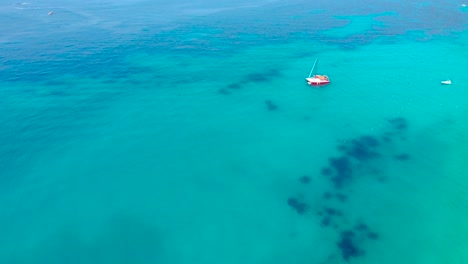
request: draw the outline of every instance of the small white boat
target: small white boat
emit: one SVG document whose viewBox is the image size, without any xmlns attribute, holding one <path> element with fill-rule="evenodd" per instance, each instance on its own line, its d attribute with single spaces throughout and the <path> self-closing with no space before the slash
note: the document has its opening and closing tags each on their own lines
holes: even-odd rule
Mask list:
<svg viewBox="0 0 468 264">
<path fill-rule="evenodd" d="M 446 81 L 441 81 L 441 84 L 448 85 L 452 84 L 451 80 L 444 80 Z"/>
<path fill-rule="evenodd" d="M 312 86 L 320 86 L 325 85 L 330 83 L 330 81 L 327 75 L 319 75 L 315 73 L 317 71 L 317 67 L 316 67 L 318 59 L 317 58 L 310 72 L 308 77 L 306 79 L 307 83 Z"/>
</svg>

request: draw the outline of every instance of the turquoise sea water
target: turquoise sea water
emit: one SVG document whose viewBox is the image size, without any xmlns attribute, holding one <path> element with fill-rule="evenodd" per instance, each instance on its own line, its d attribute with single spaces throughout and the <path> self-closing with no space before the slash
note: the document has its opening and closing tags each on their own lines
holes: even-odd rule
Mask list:
<svg viewBox="0 0 468 264">
<path fill-rule="evenodd" d="M 468 171 L 467 103 L 468 87 L 468 8 L 460 1 L 363 1 L 359 3 L 339 1 L 224 1 L 213 3 L 203 1 L 119 1 L 0 3 L 0 108 L 0 263 L 320 263 L 468 263 Z M 307 86 L 304 80 L 315 59 L 319 58 L 318 71 L 331 77 L 331 84 L 320 89 Z M 440 80 L 452 79 L 452 86 L 441 86 Z"/>
</svg>

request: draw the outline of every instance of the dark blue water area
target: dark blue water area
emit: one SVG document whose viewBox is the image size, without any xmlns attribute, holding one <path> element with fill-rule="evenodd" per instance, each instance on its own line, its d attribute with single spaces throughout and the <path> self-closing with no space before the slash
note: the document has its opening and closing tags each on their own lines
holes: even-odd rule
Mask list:
<svg viewBox="0 0 468 264">
<path fill-rule="evenodd" d="M 259 36 L 259 42 L 266 42 L 273 43 L 295 41 L 299 39 L 320 41 L 325 44 L 334 45 L 347 49 L 371 43 L 375 38 L 394 38 L 401 35 L 412 41 L 419 41 L 414 35 L 406 33 L 413 31 L 422 31 L 427 34 L 448 35 L 463 31 L 468 20 L 466 15 L 457 5 L 450 1 L 438 1 L 424 4 L 417 1 L 312 1 L 296 1 L 264 7 L 261 12 L 249 10 L 240 10 L 234 15 L 217 14 L 202 22 L 214 28 L 222 28 L 225 37 L 230 37 L 247 33 Z M 346 19 L 347 16 L 362 17 L 369 17 L 376 22 L 371 28 L 363 31 L 345 36 L 327 37 L 322 34 L 323 31 L 345 26 L 349 24 L 350 20 Z M 252 42 L 246 42 L 245 45 L 252 45 Z M 242 17 L 240 24 L 238 17 Z M 194 21 L 196 26 L 198 21 Z"/>
<path fill-rule="evenodd" d="M 124 61 L 127 55 L 137 52 L 142 52 L 167 54 L 172 52 L 200 56 L 215 56 L 222 57 L 251 46 L 278 44 L 302 40 L 320 41 L 324 44 L 352 50 L 371 43 L 376 39 L 381 38 L 391 41 L 398 37 L 404 36 L 411 40 L 429 40 L 411 33 L 418 30 L 428 35 L 455 34 L 463 29 L 467 22 L 467 15 L 454 4 L 445 0 L 424 4 L 417 1 L 382 1 L 376 2 L 366 1 L 357 3 L 341 1 L 304 1 L 300 0 L 286 3 L 276 2 L 258 7 L 240 7 L 198 16 L 181 16 L 168 25 L 163 26 L 158 22 L 150 20 L 145 21 L 140 15 L 133 19 L 124 18 L 125 24 L 118 27 L 118 31 L 107 30 L 103 28 L 87 26 L 64 30 L 60 24 L 48 22 L 44 24 L 41 33 L 37 32 L 31 36 L 22 36 L 1 44 L 0 58 L 2 62 L 1 80 L 15 81 L 19 80 L 24 81 L 27 74 L 29 81 L 44 81 L 63 71 L 93 77 L 106 75 L 112 78 L 126 77 L 146 69 L 140 68 L 129 68 Z M 344 36 L 323 35 L 323 31 L 345 26 L 351 22 L 346 16 L 358 16 L 369 17 L 376 22 L 371 28 Z M 131 14 L 144 11 L 143 15 L 156 6 L 145 3 L 130 10 Z M 25 22 L 10 28 L 6 33 L 21 30 Z M 121 10 L 110 9 L 106 12 L 120 14 Z M 205 35 L 196 39 L 189 36 L 198 33 Z M 106 19 L 117 19 L 108 14 Z M 9 19 L 3 18 L 12 23 L 14 16 Z"/>
<path fill-rule="evenodd" d="M 457 32 L 462 32 L 467 22 L 467 15 L 455 4 L 446 0 L 423 4 L 416 1 L 366 1 L 362 2 L 326 1 L 297 1 L 285 3 L 275 3 L 255 9 L 247 8 L 240 8 L 233 11 L 225 11 L 187 21 L 182 24 L 173 32 L 151 36 L 143 40 L 151 43 L 151 39 L 156 41 L 155 45 L 143 45 L 154 50 L 159 48 L 173 50 L 182 53 L 196 50 L 207 56 L 236 51 L 253 45 L 278 44 L 302 40 L 320 41 L 325 45 L 331 45 L 340 47 L 344 49 L 355 49 L 360 46 L 372 43 L 376 38 L 383 38 L 387 43 L 402 37 L 409 41 L 426 41 L 433 35 L 449 35 L 456 38 Z M 375 22 L 369 29 L 343 36 L 325 36 L 322 31 L 347 26 L 351 21 L 348 16 L 363 17 L 369 17 Z M 185 37 L 197 32 L 209 34 L 203 41 L 190 39 Z M 430 37 L 425 39 L 411 33 L 419 30 Z"/>
</svg>

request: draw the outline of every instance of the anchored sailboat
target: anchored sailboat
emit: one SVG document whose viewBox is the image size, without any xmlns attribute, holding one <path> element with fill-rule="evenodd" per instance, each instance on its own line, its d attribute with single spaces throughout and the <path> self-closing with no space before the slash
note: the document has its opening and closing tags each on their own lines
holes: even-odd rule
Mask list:
<svg viewBox="0 0 468 264">
<path fill-rule="evenodd" d="M 316 74 L 317 68 L 317 64 L 318 60 L 317 58 L 310 72 L 308 77 L 306 79 L 307 83 L 310 85 L 314 86 L 325 85 L 330 83 L 330 81 L 327 75 L 320 75 Z"/>
</svg>

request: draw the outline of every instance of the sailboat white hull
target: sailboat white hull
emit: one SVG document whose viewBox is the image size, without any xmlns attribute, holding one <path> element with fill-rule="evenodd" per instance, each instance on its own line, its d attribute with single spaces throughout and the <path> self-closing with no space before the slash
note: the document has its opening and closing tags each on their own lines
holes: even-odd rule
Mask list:
<svg viewBox="0 0 468 264">
<path fill-rule="evenodd" d="M 309 85 L 325 85 L 330 83 L 329 79 L 327 78 L 320 78 L 314 77 L 313 77 L 306 78 L 306 80 Z"/>
</svg>

